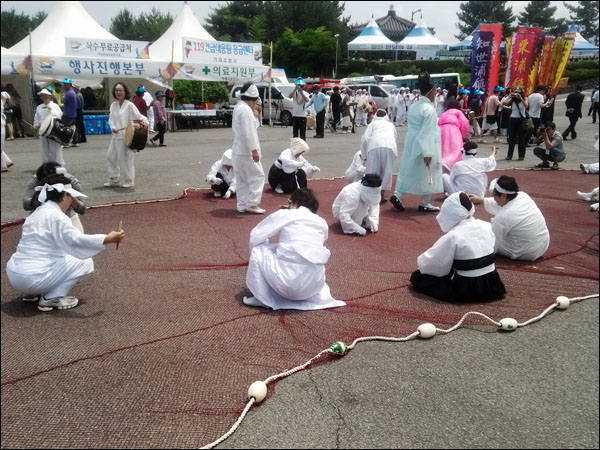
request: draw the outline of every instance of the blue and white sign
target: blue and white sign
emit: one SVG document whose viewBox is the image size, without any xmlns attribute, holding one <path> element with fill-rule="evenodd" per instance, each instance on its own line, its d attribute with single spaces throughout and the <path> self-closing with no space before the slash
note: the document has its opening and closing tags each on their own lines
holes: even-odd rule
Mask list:
<svg viewBox="0 0 600 450">
<path fill-rule="evenodd" d="M 251 65 L 262 65 L 262 44 L 258 43 L 241 43 L 204 40 L 182 37 L 183 53 L 183 62 L 217 63 L 224 64 Z"/>
<path fill-rule="evenodd" d="M 145 59 L 149 59 L 149 42 L 141 41 L 107 40 L 99 39 L 75 38 L 65 37 L 66 47 L 66 55 L 83 56 L 106 58 Z"/>
</svg>

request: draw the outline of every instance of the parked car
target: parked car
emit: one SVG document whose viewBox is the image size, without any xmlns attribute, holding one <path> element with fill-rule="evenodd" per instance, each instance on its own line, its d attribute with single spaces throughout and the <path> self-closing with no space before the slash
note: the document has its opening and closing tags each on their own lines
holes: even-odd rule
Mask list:
<svg viewBox="0 0 600 450">
<path fill-rule="evenodd" d="M 257 82 L 255 84 L 259 92 L 263 107 L 263 122 L 268 123 L 270 118 L 274 121 L 278 121 L 286 125 L 292 125 L 292 114 L 293 100 L 287 97 L 293 90 L 295 86 L 293 83 L 271 83 L 271 104 L 269 104 L 269 93 L 268 88 L 269 84 L 265 82 Z M 231 90 L 229 102 L 231 106 L 235 106 L 239 99 L 236 94 L 242 87 L 244 83 L 236 83 Z"/>
<path fill-rule="evenodd" d="M 390 95 L 384 88 L 377 84 L 360 84 L 356 85 L 350 87 L 354 90 L 359 89 L 366 89 L 369 93 L 373 100 L 376 104 L 378 109 L 387 109 L 389 102 L 389 97 Z"/>
</svg>

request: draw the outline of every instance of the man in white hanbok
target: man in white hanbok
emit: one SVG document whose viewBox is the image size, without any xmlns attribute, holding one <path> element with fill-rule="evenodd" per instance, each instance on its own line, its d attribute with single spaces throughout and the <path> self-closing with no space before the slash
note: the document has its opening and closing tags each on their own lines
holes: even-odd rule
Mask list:
<svg viewBox="0 0 600 450">
<path fill-rule="evenodd" d="M 290 209 L 282 209 L 272 214 L 259 223 L 250 233 L 250 257 L 246 282 L 254 297 L 244 297 L 243 301 L 245 305 L 267 307 L 275 310 L 282 309 L 313 310 L 344 306 L 345 302 L 333 299 L 325 279 L 325 266 L 330 256 L 330 252 L 324 245 L 328 235 L 328 226 L 325 220 L 317 215 L 318 201 L 310 189 L 303 188 L 295 191 L 290 198 Z M 279 236 L 278 243 L 270 243 L 269 238 Z"/>
<path fill-rule="evenodd" d="M 78 303 L 78 298 L 67 295 L 82 277 L 93 272 L 94 266 L 91 257 L 106 248 L 106 244 L 120 242 L 124 236 L 123 230 L 113 231 L 107 234 L 86 235 L 80 232 L 65 213 L 72 204 L 74 198 L 86 197 L 72 188 L 67 178 L 62 175 L 52 175 L 46 178 L 46 184 L 39 187 L 39 200 L 41 204 L 24 222 L 20 241 L 15 252 L 7 263 L 6 270 L 9 281 L 15 289 L 23 294 L 23 301 L 38 301 L 38 310 L 45 311 L 74 308 Z"/>
<path fill-rule="evenodd" d="M 406 120 L 409 103 L 409 98 L 407 92 L 407 88 L 402 87 L 399 91 L 397 113 L 396 112 L 395 125 L 398 126 L 403 126 Z"/>
<path fill-rule="evenodd" d="M 366 173 L 377 174 L 381 177 L 382 181 L 381 190 L 381 200 L 385 201 L 385 191 L 391 189 L 394 165 L 397 155 L 396 130 L 394 126 L 389 120 L 385 111 L 382 109 L 377 111 L 376 115 L 374 119 L 365 131 L 361 139 L 361 150 L 363 158 L 366 159 Z"/>
<path fill-rule="evenodd" d="M 348 168 L 345 173 L 345 178 L 349 183 L 353 183 L 361 180 L 365 174 L 366 168 L 366 160 L 363 156 L 361 150 L 359 150 L 354 154 L 353 160 L 351 164 Z"/>
<path fill-rule="evenodd" d="M 258 214 L 264 214 L 265 210 L 259 207 L 264 186 L 265 176 L 261 163 L 261 151 L 257 129 L 257 124 L 253 109 L 259 97 L 259 91 L 253 83 L 247 81 L 239 92 L 241 100 L 236 105 L 233 112 L 232 127 L 234 138 L 232 149 L 232 160 L 234 169 L 236 173 L 236 183 L 237 211 Z"/>
<path fill-rule="evenodd" d="M 34 129 L 37 133 L 41 125 L 48 116 L 52 116 L 60 120 L 62 116 L 62 111 L 58 105 L 52 101 L 52 94 L 46 89 L 42 89 L 39 93 L 43 103 L 37 106 L 34 118 Z M 63 153 L 61 144 L 44 136 L 40 136 L 39 138 L 42 163 L 55 162 L 63 166 L 65 165 L 63 157 Z"/>
<path fill-rule="evenodd" d="M 376 174 L 366 174 L 361 181 L 354 182 L 343 188 L 334 201 L 332 208 L 333 217 L 340 222 L 342 229 L 345 234 L 351 234 L 356 233 L 362 236 L 366 235 L 368 230 L 375 234 L 378 231 L 381 194 L 381 178 Z"/>
<path fill-rule="evenodd" d="M 429 250 L 418 257 L 418 270 L 413 273 L 410 280 L 415 289 L 437 299 L 452 302 L 477 301 L 492 301 L 503 297 L 506 290 L 496 270 L 494 249 L 495 237 L 489 223 L 472 218 L 476 209 L 465 192 L 456 192 L 446 199 L 436 219 L 444 233 Z"/>
<path fill-rule="evenodd" d="M 289 148 L 281 152 L 278 158 L 270 168 L 268 176 L 268 181 L 272 189 L 279 194 L 285 193 L 290 194 L 299 188 L 307 188 L 307 179 L 312 177 L 315 173 L 320 171 L 320 168 L 309 163 L 303 155 L 310 150 L 308 144 L 300 138 L 291 138 Z"/>
<path fill-rule="evenodd" d="M 215 197 L 222 197 L 227 199 L 236 192 L 236 181 L 235 174 L 232 163 L 232 150 L 228 149 L 223 154 L 220 160 L 218 160 L 212 165 L 211 169 L 207 175 L 206 180 L 211 186 Z"/>
<path fill-rule="evenodd" d="M 123 84 L 118 83 L 114 85 L 112 93 L 116 100 L 111 105 L 108 123 L 112 131 L 112 136 L 106 156 L 107 160 L 107 180 L 104 184 L 105 187 L 112 187 L 116 186 L 124 188 L 134 187 L 135 182 L 134 151 L 129 148 L 125 145 L 125 130 L 131 120 L 141 120 L 141 126 L 148 128 L 148 121 L 146 117 L 142 115 L 134 104 L 128 100 L 130 96 L 127 86 Z"/>
<path fill-rule="evenodd" d="M 490 190 L 493 194 L 493 198 L 486 198 L 470 195 L 471 200 L 476 204 L 483 203 L 487 212 L 495 216 L 491 219 L 492 229 L 496 238 L 495 248 L 496 253 L 511 259 L 533 261 L 542 256 L 548 249 L 550 240 L 549 233 L 545 220 L 541 212 L 529 195 L 524 192 L 519 192 L 518 186 L 514 177 L 502 176 L 490 182 Z"/>
<path fill-rule="evenodd" d="M 442 174 L 443 180 L 444 190 L 448 195 L 461 191 L 483 197 L 488 187 L 488 179 L 486 173 L 495 170 L 496 166 L 496 161 L 495 156 L 498 150 L 496 147 L 492 147 L 492 154 L 487 158 L 477 158 L 477 143 L 466 142 L 463 149 L 464 154 L 463 159 L 455 163 L 451 170 L 450 174 Z"/>
<path fill-rule="evenodd" d="M 5 141 L 6 120 L 6 116 L 4 112 L 4 108 L 6 103 L 11 96 L 2 88 L 1 97 L 1 158 L 1 168 L 2 172 L 8 171 L 8 168 L 13 165 L 12 161 L 4 151 Z"/>
</svg>

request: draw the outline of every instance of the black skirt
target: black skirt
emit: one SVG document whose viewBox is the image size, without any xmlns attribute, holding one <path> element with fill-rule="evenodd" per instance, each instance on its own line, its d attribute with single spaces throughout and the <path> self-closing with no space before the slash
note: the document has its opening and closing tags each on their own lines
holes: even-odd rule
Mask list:
<svg viewBox="0 0 600 450">
<path fill-rule="evenodd" d="M 458 275 L 453 269 L 449 275 L 442 277 L 437 277 L 430 275 L 424 275 L 418 270 L 411 275 L 410 280 L 415 289 L 425 294 L 443 301 L 452 302 L 485 302 L 492 301 L 503 298 L 506 292 L 505 286 L 496 270 L 481 276 L 475 277 L 466 277 Z"/>
</svg>

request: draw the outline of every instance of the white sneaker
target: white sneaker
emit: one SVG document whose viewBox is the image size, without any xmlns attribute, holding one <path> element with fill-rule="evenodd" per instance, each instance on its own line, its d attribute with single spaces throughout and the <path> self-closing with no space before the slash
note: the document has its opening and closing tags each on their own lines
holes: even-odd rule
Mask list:
<svg viewBox="0 0 600 450">
<path fill-rule="evenodd" d="M 581 199 L 585 200 L 586 201 L 592 201 L 592 194 L 590 193 L 585 193 L 578 191 L 577 192 L 577 196 Z"/>
<path fill-rule="evenodd" d="M 119 186 L 119 184 L 115 182 L 112 182 L 108 181 L 103 184 L 104 187 L 115 187 Z"/>
<path fill-rule="evenodd" d="M 259 307 L 268 307 L 262 303 L 254 297 L 248 297 L 244 296 L 243 299 L 243 303 L 248 306 Z"/>
<path fill-rule="evenodd" d="M 246 212 L 254 214 L 264 214 L 266 211 L 263 209 L 257 206 L 253 206 L 253 207 L 248 208 L 244 211 Z"/>
<path fill-rule="evenodd" d="M 214 197 L 218 198 L 222 197 L 222 196 L 221 192 L 215 191 L 214 193 Z"/>
<path fill-rule="evenodd" d="M 283 189 L 279 186 L 278 185 L 275 189 L 275 192 L 279 194 L 283 194 L 284 193 Z"/>
<path fill-rule="evenodd" d="M 38 310 L 46 312 L 55 309 L 69 309 L 73 308 L 78 305 L 78 298 L 70 296 L 64 297 L 58 297 L 50 299 L 46 299 L 45 297 L 41 297 L 38 303 Z"/>
<path fill-rule="evenodd" d="M 119 186 L 122 188 L 130 188 L 135 186 L 135 184 L 133 183 L 125 183 Z"/>
</svg>

